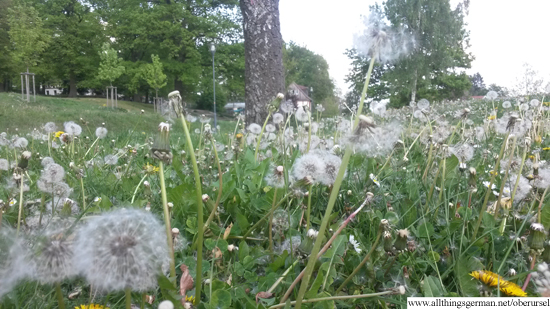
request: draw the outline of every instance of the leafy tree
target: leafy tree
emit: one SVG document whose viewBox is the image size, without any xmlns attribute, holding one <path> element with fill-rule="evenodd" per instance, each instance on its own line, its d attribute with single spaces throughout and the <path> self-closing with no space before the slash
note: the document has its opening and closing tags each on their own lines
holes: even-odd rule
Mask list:
<svg viewBox="0 0 550 309">
<path fill-rule="evenodd" d="M 282 52 L 283 41 L 280 31 L 278 0 L 240 0 L 240 5 L 243 18 L 243 24 L 245 43 L 245 85 L 246 121 L 260 123 L 265 120 L 268 112 L 267 105 L 277 93 L 284 93 L 285 85 Z"/>
<path fill-rule="evenodd" d="M 151 54 L 152 63 L 145 65 L 143 72 L 143 76 L 151 88 L 155 89 L 155 94 L 154 109 L 157 109 L 156 105 L 158 100 L 158 90 L 166 86 L 166 76 L 163 72 L 163 66 L 158 55 Z"/>
<path fill-rule="evenodd" d="M 488 91 L 485 86 L 483 78 L 479 72 L 473 75 L 469 76 L 470 82 L 472 83 L 472 87 L 470 89 L 470 95 L 474 96 L 478 96 L 485 95 Z"/>
<path fill-rule="evenodd" d="M 320 55 L 316 54 L 305 47 L 301 47 L 293 42 L 286 44 L 283 53 L 283 62 L 285 70 L 285 75 L 286 87 L 293 82 L 314 89 L 310 95 L 315 102 L 320 103 L 334 96 L 334 83 L 330 78 L 328 70 L 329 66 L 325 59 Z"/>
<path fill-rule="evenodd" d="M 10 80 L 16 73 L 15 66 L 11 54 L 11 50 L 8 48 L 3 49 L 5 50 L 0 50 L 0 91 L 5 91 L 10 85 Z M 0 0 L 0 46 L 9 47 L 11 45 L 9 36 L 8 9 L 12 4 L 12 0 Z"/>
<path fill-rule="evenodd" d="M 8 9 L 9 34 L 11 45 L 11 55 L 14 61 L 23 65 L 28 71 L 29 67 L 36 65 L 40 55 L 48 45 L 49 37 L 37 10 L 33 7 L 24 4 L 20 4 Z"/>
<path fill-rule="evenodd" d="M 461 3 L 455 10 L 451 9 L 449 0 L 418 0 L 414 1 L 398 0 L 387 0 L 382 7 L 376 5 L 370 8 L 376 12 L 383 13 L 390 23 L 394 31 L 404 31 L 414 33 L 416 48 L 411 50 L 407 56 L 394 63 L 388 63 L 374 68 L 369 89 L 369 96 L 376 99 L 390 98 L 390 105 L 397 107 L 407 104 L 419 96 L 430 100 L 453 99 L 461 97 L 471 86 L 467 76 L 463 73 L 459 73 L 459 69 L 469 67 L 472 60 L 472 56 L 465 51 L 468 45 L 468 32 L 464 30 L 463 9 L 468 2 Z M 363 85 L 369 59 L 348 50 L 347 54 L 352 62 L 353 69 L 347 77 L 348 81 L 352 83 L 352 93 L 347 96 L 347 100 L 357 100 L 358 92 Z"/>
<path fill-rule="evenodd" d="M 101 60 L 98 72 L 98 79 L 100 80 L 109 82 L 109 85 L 112 86 L 113 81 L 122 75 L 125 71 L 125 67 L 121 63 L 123 58 L 119 58 L 116 50 L 110 47 L 110 43 L 104 43 L 102 49 L 99 54 Z"/>
<path fill-rule="evenodd" d="M 53 32 L 51 43 L 45 52 L 43 60 L 44 71 L 48 78 L 54 80 L 61 80 L 69 85 L 69 97 L 77 97 L 77 87 L 85 87 L 98 86 L 96 77 L 98 68 L 100 47 L 107 39 L 104 35 L 103 26 L 97 13 L 92 11 L 88 2 L 73 0 L 31 0 L 37 2 L 37 8 L 44 14 L 45 26 Z"/>
<path fill-rule="evenodd" d="M 369 57 L 359 54 L 356 49 L 346 49 L 345 53 L 351 61 L 352 68 L 345 78 L 345 82 L 350 83 L 349 91 L 346 96 L 346 105 L 351 106 L 356 105 L 359 101 L 367 73 L 370 61 Z M 368 98 L 376 100 L 388 99 L 390 95 L 390 86 L 389 82 L 383 79 L 383 75 L 389 68 L 388 64 L 375 63 L 371 76 L 367 94 Z"/>
</svg>

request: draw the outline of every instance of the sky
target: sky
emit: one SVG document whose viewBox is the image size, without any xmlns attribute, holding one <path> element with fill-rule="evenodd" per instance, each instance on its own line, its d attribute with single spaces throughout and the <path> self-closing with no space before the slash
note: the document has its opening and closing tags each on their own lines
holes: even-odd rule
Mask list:
<svg viewBox="0 0 550 309">
<path fill-rule="evenodd" d="M 530 64 L 546 82 L 550 81 L 550 51 L 547 47 L 545 30 L 549 26 L 545 16 L 550 10 L 550 0 L 524 0 L 519 2 L 510 0 L 470 0 L 469 14 L 465 19 L 467 24 L 466 28 L 470 33 L 470 47 L 467 51 L 473 54 L 475 59 L 472 63 L 472 68 L 465 71 L 470 75 L 479 72 L 482 76 L 486 86 L 494 83 L 511 89 L 517 83 L 516 79 L 522 75 L 524 62 Z M 344 79 L 350 68 L 350 62 L 344 54 L 345 49 L 353 47 L 353 36 L 363 29 L 363 17 L 369 14 L 369 6 L 378 1 L 370 0 L 281 0 L 279 4 L 282 37 L 285 42 L 293 41 L 324 57 L 329 65 L 329 74 L 344 94 L 349 88 Z M 457 0 L 451 0 L 451 5 L 456 6 Z"/>
</svg>

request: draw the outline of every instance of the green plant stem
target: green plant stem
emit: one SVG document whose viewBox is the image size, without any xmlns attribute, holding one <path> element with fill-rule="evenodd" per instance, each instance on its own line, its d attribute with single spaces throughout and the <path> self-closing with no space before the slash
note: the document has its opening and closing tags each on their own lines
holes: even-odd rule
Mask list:
<svg viewBox="0 0 550 309">
<path fill-rule="evenodd" d="M 495 209 L 495 214 L 494 212 L 495 219 L 498 218 L 498 215 L 500 207 L 502 197 L 504 188 L 508 177 L 511 163 L 513 159 L 516 143 L 517 139 L 514 135 L 511 152 L 510 153 L 508 165 L 507 165 L 504 177 L 501 181 L 501 185 L 497 199 L 497 203 Z M 508 141 L 504 141 L 505 144 Z M 513 200 L 510 201 L 513 203 Z"/>
<path fill-rule="evenodd" d="M 357 209 L 342 223 L 338 229 L 332 236 L 329 240 L 318 253 L 316 259 L 319 259 L 329 248 L 333 242 L 337 237 L 349 223 L 362 209 L 364 207 L 369 203 L 369 199 L 367 198 L 358 209 Z M 303 277 L 305 273 L 306 269 L 304 269 L 289 287 L 281 300 L 281 303 L 285 302 L 288 298 L 294 289 L 297 284 Z"/>
<path fill-rule="evenodd" d="M 16 235 L 19 235 L 21 219 L 22 218 L 23 204 L 23 199 L 24 179 L 24 175 L 25 174 L 21 173 L 20 193 L 19 206 L 18 216 L 17 225 Z M 53 200 L 52 202 L 52 209 L 56 208 L 54 206 Z"/>
<path fill-rule="evenodd" d="M 86 209 L 86 199 L 84 186 L 83 181 L 83 177 L 80 177 L 80 181 L 82 194 L 82 208 L 80 209 Z"/>
<path fill-rule="evenodd" d="M 98 136 L 89 148 L 85 154 L 82 158 L 84 161 L 86 157 L 91 150 L 99 139 L 99 138 Z"/>
<path fill-rule="evenodd" d="M 276 207 L 272 207 L 271 210 L 267 213 L 260 219 L 243 235 L 243 239 L 246 240 L 247 238 L 251 233 L 254 230 L 266 219 L 271 216 L 272 213 L 287 199 L 290 195 L 291 194 L 287 194 L 274 206 Z"/>
<path fill-rule="evenodd" d="M 220 163 L 217 150 L 216 151 L 214 140 L 211 136 L 211 141 L 212 147 L 215 157 L 216 162 L 218 169 L 219 187 L 218 194 L 214 207 L 213 207 L 209 216 L 205 224 L 205 228 L 207 228 L 210 223 L 213 219 L 217 210 L 222 196 L 223 182 L 223 174 Z"/>
<path fill-rule="evenodd" d="M 308 141 L 306 151 L 306 153 L 309 153 L 311 141 L 311 127 L 312 123 L 311 118 L 311 113 L 308 109 L 307 111 L 308 115 Z"/>
<path fill-rule="evenodd" d="M 196 270 L 197 268 L 196 277 L 196 288 L 194 304 L 196 307 L 200 303 L 202 284 L 202 261 L 204 229 L 202 193 L 201 181 L 193 146 L 184 116 L 180 114 L 180 119 L 185 133 L 189 154 L 193 167 L 195 180 L 196 192 L 197 214 L 197 261 Z"/>
<path fill-rule="evenodd" d="M 444 190 L 444 184 L 446 173 L 446 158 L 444 157 L 441 159 L 442 163 L 442 174 L 440 182 L 440 190 L 438 198 L 438 201 L 441 202 Z"/>
<path fill-rule="evenodd" d="M 308 195 L 308 200 L 306 218 L 306 232 L 309 231 L 310 227 L 310 221 L 311 209 L 312 191 L 313 185 L 311 185 L 309 186 Z"/>
<path fill-rule="evenodd" d="M 263 125 L 259 137 L 258 135 L 258 140 L 256 146 L 254 157 L 255 161 L 259 160 L 258 159 L 258 154 L 261 140 L 263 136 L 264 131 L 267 124 L 272 113 L 272 109 L 270 108 L 269 107 L 269 112 Z"/>
<path fill-rule="evenodd" d="M 304 300 L 303 299 L 301 303 L 311 303 L 320 301 L 339 300 L 359 299 L 362 298 L 374 297 L 386 295 L 391 294 L 396 294 L 396 292 L 391 290 L 388 291 L 368 294 L 353 295 L 349 295 L 335 296 L 319 298 L 315 298 Z M 281 303 L 276 305 L 269 307 L 269 309 L 276 308 L 281 308 L 286 306 L 286 303 Z M 296 305 L 297 301 L 292 301 L 291 300 L 290 305 Z"/>
<path fill-rule="evenodd" d="M 512 192 L 511 199 L 512 203 L 513 203 L 517 189 L 519 185 L 520 180 L 522 175 L 523 168 L 526 160 L 527 150 L 528 152 L 528 146 L 524 146 L 523 154 L 522 155 L 522 159 L 519 170 L 518 169 L 517 176 L 513 191 Z"/>
<path fill-rule="evenodd" d="M 480 211 L 479 217 L 478 219 L 472 235 L 471 241 L 473 242 L 475 240 L 485 212 L 487 208 L 487 205 L 490 194 L 492 194 L 491 187 L 495 180 L 496 175 L 498 174 L 498 170 L 500 162 L 503 156 L 505 147 L 509 136 L 509 133 L 507 133 L 500 151 L 499 156 L 494 168 L 494 172 L 492 175 L 484 200 L 483 204 Z"/>
<path fill-rule="evenodd" d="M 274 188 L 274 194 L 272 203 L 272 207 L 270 211 L 269 228 L 268 234 L 269 236 L 269 250 L 271 258 L 271 261 L 274 261 L 273 241 L 273 234 L 272 230 L 273 228 L 273 217 L 274 209 L 276 205 L 277 189 L 278 188 Z"/>
<path fill-rule="evenodd" d="M 306 267 L 305 272 L 296 301 L 296 307 L 297 309 L 301 308 L 302 300 L 308 288 L 310 278 L 313 272 L 316 261 L 316 257 L 320 250 L 326 228 L 334 206 L 339 193 L 339 191 L 352 151 L 351 147 L 347 146 L 339 171 L 329 198 L 328 204 L 320 227 L 318 236 L 315 242 Z M 367 74 L 365 84 L 361 95 L 361 99 L 357 111 L 357 113 L 352 130 L 356 128 L 359 122 L 359 116 L 362 112 L 367 91 L 374 63 L 374 57 L 372 57 Z"/>
<path fill-rule="evenodd" d="M 127 309 L 131 309 L 132 305 L 131 294 L 131 290 L 130 288 L 126 288 L 125 291 L 125 308 Z"/>
<path fill-rule="evenodd" d="M 133 204 L 135 199 L 135 197 L 139 188 L 145 179 L 146 179 L 147 175 L 146 173 L 141 179 L 139 183 L 138 184 L 135 189 L 131 200 L 131 204 Z"/>
<path fill-rule="evenodd" d="M 272 293 L 275 289 L 282 281 L 294 267 L 298 264 L 299 260 L 297 258 L 294 262 L 278 279 L 270 288 L 267 292 L 270 293 Z"/>
<path fill-rule="evenodd" d="M 65 309 L 65 305 L 63 296 L 60 284 L 58 281 L 56 284 L 55 282 L 55 286 L 56 296 L 58 301 L 58 305 L 59 309 Z"/>
<path fill-rule="evenodd" d="M 356 274 L 366 263 L 378 245 L 382 234 L 382 230 L 380 229 L 379 228 L 376 239 L 370 250 L 360 263 L 358 264 L 352 272 L 344 281 L 335 292 L 336 294 L 342 290 L 347 284 Z"/>
<path fill-rule="evenodd" d="M 173 247 L 172 234 L 169 209 L 168 206 L 166 190 L 164 176 L 164 165 L 162 161 L 159 161 L 159 177 L 161 188 L 161 194 L 165 223 L 167 240 L 170 251 L 170 277 L 175 279 L 176 274 L 175 269 L 175 260 Z"/>
</svg>

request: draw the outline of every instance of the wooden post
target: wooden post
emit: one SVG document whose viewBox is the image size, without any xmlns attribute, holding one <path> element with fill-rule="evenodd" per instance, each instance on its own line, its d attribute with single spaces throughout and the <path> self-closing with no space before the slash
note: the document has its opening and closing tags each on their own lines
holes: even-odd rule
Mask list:
<svg viewBox="0 0 550 309">
<path fill-rule="evenodd" d="M 33 90 L 34 102 L 36 102 L 36 93 L 35 80 L 35 76 L 33 73 L 32 78 L 33 76 Z"/>
</svg>

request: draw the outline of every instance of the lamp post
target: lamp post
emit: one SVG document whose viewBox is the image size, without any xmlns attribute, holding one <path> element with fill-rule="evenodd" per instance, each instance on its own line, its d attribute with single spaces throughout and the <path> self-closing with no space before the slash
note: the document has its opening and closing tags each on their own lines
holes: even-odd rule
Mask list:
<svg viewBox="0 0 550 309">
<path fill-rule="evenodd" d="M 214 131 L 218 130 L 217 129 L 217 120 L 216 101 L 215 82 L 215 72 L 214 57 L 216 48 L 214 43 L 211 43 L 210 46 L 210 50 L 212 54 L 212 58 L 213 76 L 213 89 L 214 109 Z"/>
</svg>

